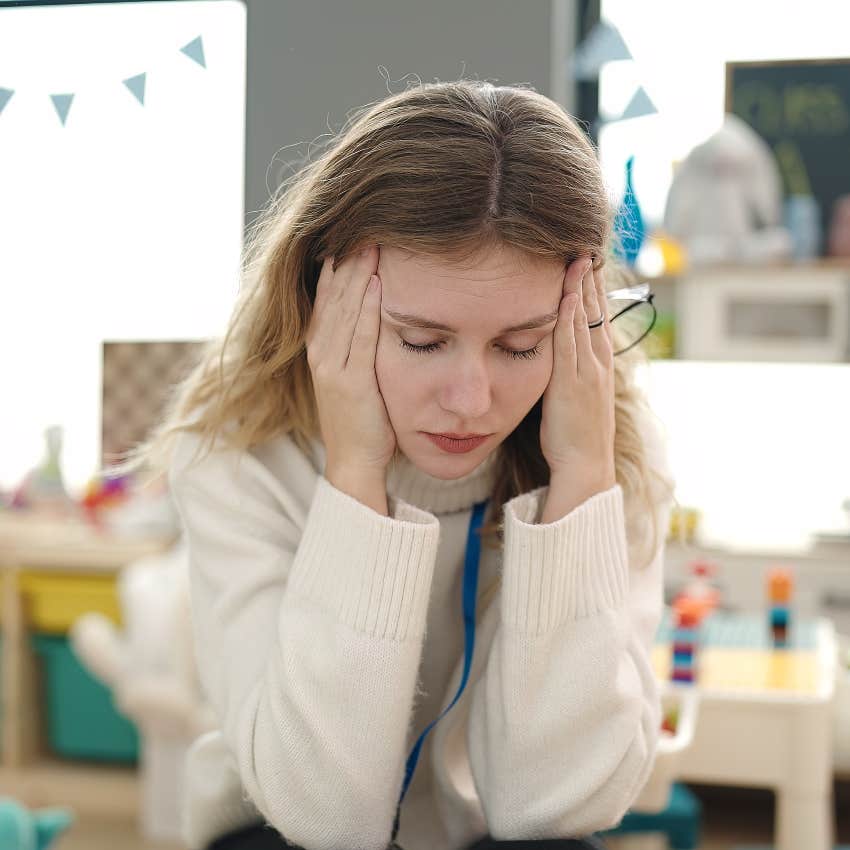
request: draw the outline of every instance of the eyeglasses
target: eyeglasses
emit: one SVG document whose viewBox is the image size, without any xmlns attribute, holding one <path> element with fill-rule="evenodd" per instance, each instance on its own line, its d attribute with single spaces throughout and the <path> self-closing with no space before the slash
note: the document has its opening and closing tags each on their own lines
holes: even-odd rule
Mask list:
<svg viewBox="0 0 850 850">
<path fill-rule="evenodd" d="M 607 293 L 614 345 L 614 356 L 622 354 L 642 341 L 652 330 L 656 322 L 657 312 L 653 302 L 654 296 L 648 283 L 642 283 L 634 286 L 611 291 Z"/>
</svg>

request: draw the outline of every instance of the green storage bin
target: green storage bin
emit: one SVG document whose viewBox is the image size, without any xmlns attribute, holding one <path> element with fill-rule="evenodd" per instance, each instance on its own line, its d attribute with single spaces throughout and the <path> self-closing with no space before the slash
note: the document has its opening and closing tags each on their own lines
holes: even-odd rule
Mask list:
<svg viewBox="0 0 850 850">
<path fill-rule="evenodd" d="M 71 758 L 103 761 L 137 763 L 139 754 L 139 736 L 135 724 L 115 709 L 110 690 L 87 671 L 74 653 L 66 636 L 36 634 L 31 637 L 33 648 L 43 661 L 48 737 L 52 749 L 59 755 Z"/>
</svg>

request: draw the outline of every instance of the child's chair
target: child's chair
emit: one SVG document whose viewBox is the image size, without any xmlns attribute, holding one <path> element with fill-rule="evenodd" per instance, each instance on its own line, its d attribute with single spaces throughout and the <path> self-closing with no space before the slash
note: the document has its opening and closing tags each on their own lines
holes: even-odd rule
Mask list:
<svg viewBox="0 0 850 850">
<path fill-rule="evenodd" d="M 617 827 L 604 831 L 603 836 L 654 832 L 666 834 L 670 850 L 696 850 L 699 845 L 701 814 L 701 803 L 684 785 L 674 781 L 681 755 L 692 744 L 698 710 L 698 692 L 691 686 L 669 682 L 662 685 L 662 703 L 665 716 L 672 711 L 678 715 L 674 734 L 662 732 L 652 773 L 635 803 Z"/>
</svg>

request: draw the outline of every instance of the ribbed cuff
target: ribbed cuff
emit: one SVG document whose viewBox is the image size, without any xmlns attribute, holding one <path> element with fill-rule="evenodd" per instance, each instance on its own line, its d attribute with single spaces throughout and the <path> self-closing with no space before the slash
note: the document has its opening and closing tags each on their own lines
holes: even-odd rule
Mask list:
<svg viewBox="0 0 850 850">
<path fill-rule="evenodd" d="M 399 499 L 388 498 L 389 517 L 384 516 L 333 486 L 324 476 L 320 476 L 288 582 L 288 589 L 316 603 L 341 621 L 372 636 L 401 641 L 420 638 L 424 635 L 427 611 L 439 539 L 440 525 L 436 516 Z"/>
<path fill-rule="evenodd" d="M 612 488 L 594 495 L 559 520 L 545 524 L 535 524 L 548 488 L 544 487 L 519 495 L 505 504 L 502 610 L 503 623 L 523 633 L 538 634 L 550 630 L 566 620 L 580 619 L 620 605 L 628 592 L 628 556 L 622 486 L 616 483 Z"/>
</svg>

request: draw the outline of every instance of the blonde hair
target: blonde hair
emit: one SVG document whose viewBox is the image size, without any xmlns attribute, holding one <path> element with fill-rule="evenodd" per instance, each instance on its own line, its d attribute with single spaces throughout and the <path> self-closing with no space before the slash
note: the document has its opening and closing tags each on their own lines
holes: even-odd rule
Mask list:
<svg viewBox="0 0 850 850">
<path fill-rule="evenodd" d="M 365 244 L 378 243 L 461 262 L 492 246 L 505 246 L 540 258 L 569 263 L 584 253 L 593 255 L 595 269 L 605 266 L 607 286 L 631 284 L 630 273 L 613 258 L 613 208 L 608 199 L 596 153 L 579 125 L 559 105 L 530 88 L 459 80 L 416 85 L 356 111 L 316 158 L 286 181 L 247 235 L 242 286 L 225 336 L 207 343 L 194 370 L 172 390 L 163 419 L 146 440 L 128 453 L 122 472 L 148 466 L 156 475 L 167 471 L 173 440 L 181 430 L 198 433 L 210 449 L 219 436 L 233 449 L 245 450 L 285 433 L 309 456 L 311 439 L 321 436 L 304 342 L 322 259 L 334 254 L 336 263 Z M 634 381 L 634 367 L 646 357 L 636 348 L 615 358 L 615 473 L 632 518 L 652 518 L 652 533 L 636 532 L 646 545 L 641 561 L 646 564 L 668 529 L 657 527 L 655 504 L 672 493 L 672 482 L 650 465 L 641 418 L 648 404 Z M 514 496 L 548 483 L 549 471 L 539 445 L 541 400 L 502 444 L 488 522 L 481 527 L 482 544 L 494 549 L 503 546 L 503 504 Z M 484 608 L 498 586 L 498 582 L 481 595 Z M 653 481 L 662 481 L 667 492 L 654 496 Z"/>
</svg>

